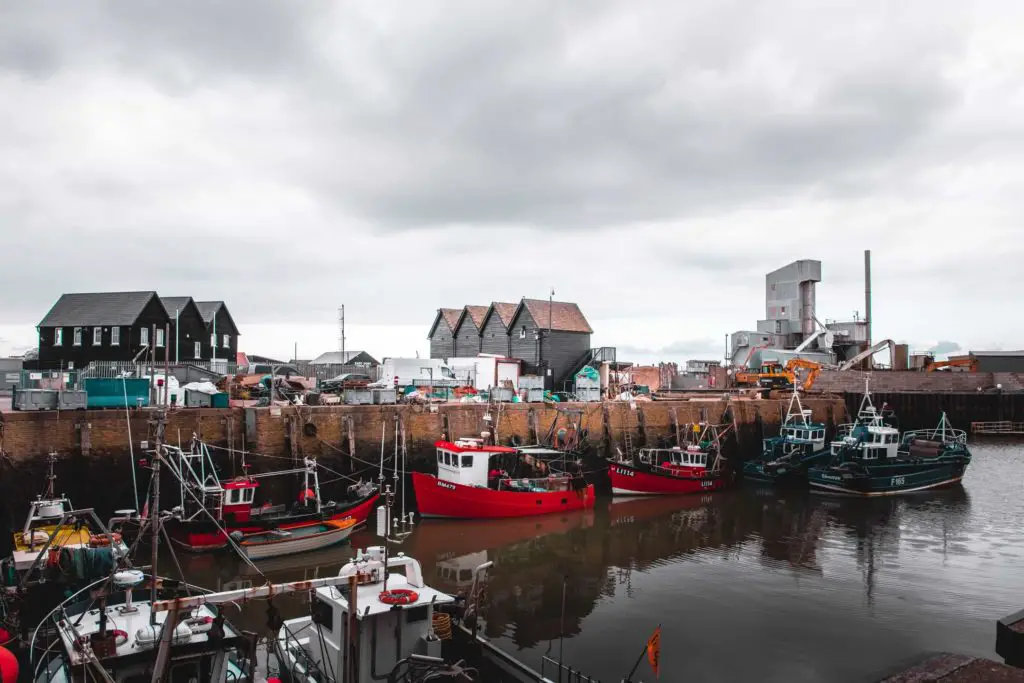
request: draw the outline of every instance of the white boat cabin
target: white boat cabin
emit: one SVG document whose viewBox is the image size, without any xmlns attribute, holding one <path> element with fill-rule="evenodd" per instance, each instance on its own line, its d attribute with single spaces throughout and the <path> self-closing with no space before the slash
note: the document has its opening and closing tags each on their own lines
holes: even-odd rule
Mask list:
<svg viewBox="0 0 1024 683">
<path fill-rule="evenodd" d="M 866 389 L 858 414 L 857 421 L 851 425 L 843 425 L 838 430 L 840 437 L 832 443 L 831 450 L 833 456 L 845 450 L 855 449 L 857 458 L 867 461 L 893 459 L 897 457 L 901 439 L 899 429 L 885 424 L 882 413 L 871 402 L 870 394 Z"/>
<path fill-rule="evenodd" d="M 669 449 L 640 449 L 639 454 L 639 461 L 652 466 L 661 467 L 690 468 L 703 469 L 707 467 L 708 454 L 695 445 L 691 445 L 684 449 L 677 447 Z"/>
<path fill-rule="evenodd" d="M 432 631 L 433 610 L 438 605 L 454 602 L 453 597 L 424 584 L 421 566 L 416 560 L 401 553 L 388 557 L 385 568 L 384 547 L 371 547 L 357 553 L 356 557 L 339 571 L 339 576 L 357 577 L 356 595 L 351 595 L 348 585 L 317 588 L 311 604 L 311 615 L 286 621 L 279 632 L 276 647 L 281 667 L 295 683 L 311 681 L 340 681 L 346 668 L 346 651 L 348 647 L 358 647 L 358 676 L 354 683 L 368 683 L 385 679 L 398 663 L 414 653 L 440 657 L 441 644 Z M 385 572 L 392 569 L 405 571 L 388 573 L 387 591 L 403 591 L 407 598 L 399 604 L 382 601 Z M 350 606 L 354 609 L 357 632 L 350 637 Z"/>
<path fill-rule="evenodd" d="M 471 439 L 461 439 L 455 442 L 436 442 L 437 476 L 440 480 L 466 486 L 487 487 L 489 482 L 490 462 L 492 456 L 500 454 L 513 454 L 518 453 L 517 449 L 507 447 L 483 445 L 481 440 Z"/>
</svg>

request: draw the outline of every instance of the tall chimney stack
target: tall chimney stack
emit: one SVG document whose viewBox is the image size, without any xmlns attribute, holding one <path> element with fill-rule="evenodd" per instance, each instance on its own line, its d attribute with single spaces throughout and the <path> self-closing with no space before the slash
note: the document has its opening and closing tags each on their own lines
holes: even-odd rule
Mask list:
<svg viewBox="0 0 1024 683">
<path fill-rule="evenodd" d="M 867 348 L 872 347 L 872 311 L 871 307 L 872 303 L 871 286 L 871 252 L 869 249 L 864 251 L 865 287 L 865 317 L 866 339 Z M 872 357 L 869 356 L 866 362 L 866 366 L 870 371 L 872 364 Z"/>
</svg>

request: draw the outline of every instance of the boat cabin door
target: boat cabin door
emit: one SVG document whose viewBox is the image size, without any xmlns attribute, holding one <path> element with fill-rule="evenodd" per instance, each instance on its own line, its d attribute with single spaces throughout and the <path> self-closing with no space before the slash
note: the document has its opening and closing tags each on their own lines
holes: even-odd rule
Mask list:
<svg viewBox="0 0 1024 683">
<path fill-rule="evenodd" d="M 250 480 L 228 482 L 224 487 L 223 500 L 224 520 L 231 522 L 248 522 L 251 518 L 251 512 L 256 489 L 258 485 L 256 481 Z"/>
</svg>

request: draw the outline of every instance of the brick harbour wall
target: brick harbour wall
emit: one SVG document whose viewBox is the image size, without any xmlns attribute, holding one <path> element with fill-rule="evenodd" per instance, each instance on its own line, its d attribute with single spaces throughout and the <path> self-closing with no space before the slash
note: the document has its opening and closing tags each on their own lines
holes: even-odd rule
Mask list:
<svg viewBox="0 0 1024 683">
<path fill-rule="evenodd" d="M 1016 373 L 976 373 L 943 371 L 929 372 L 899 371 L 883 371 L 869 372 L 849 370 L 845 371 L 822 371 L 812 388 L 811 393 L 852 393 L 863 394 L 865 379 L 869 380 L 872 393 L 936 393 L 966 393 L 992 390 L 1001 385 L 1003 392 L 1024 392 L 1024 376 Z"/>
<path fill-rule="evenodd" d="M 209 444 L 224 475 L 240 474 L 238 456 L 231 460 L 224 449 L 244 450 L 273 457 L 247 459 L 255 472 L 288 468 L 292 458 L 315 455 L 324 466 L 342 475 L 376 476 L 383 430 L 385 456 L 393 454 L 396 418 L 404 429 L 411 469 L 430 470 L 433 459 L 433 443 L 439 439 L 478 435 L 487 428 L 485 405 L 452 404 L 438 406 L 436 411 L 424 406 L 337 406 L 176 410 L 168 413 L 166 431 L 168 442 L 186 444 L 194 431 Z M 57 490 L 70 496 L 76 506 L 95 506 L 105 516 L 120 508 L 135 508 L 131 476 L 134 468 L 143 492 L 150 478 L 147 471 L 132 467 L 126 417 L 122 410 L 101 411 L 0 413 L 0 451 L 6 456 L 0 463 L 0 513 L 20 525 L 26 503 L 45 486 L 46 456 L 51 450 L 58 452 Z M 677 427 L 704 419 L 719 422 L 728 407 L 734 412 L 739 438 L 725 441 L 726 454 L 734 465 L 758 450 L 762 436 L 776 434 L 789 400 L 723 400 L 638 402 L 634 412 L 627 403 L 565 404 L 557 409 L 543 404 L 508 404 L 494 412 L 500 442 L 534 443 L 545 438 L 556 420 L 558 430 L 577 420 L 588 433 L 592 456 L 600 456 L 622 445 L 624 432 L 630 431 L 635 446 L 667 444 L 673 440 Z M 817 419 L 833 424 L 846 421 L 845 404 L 838 397 L 805 400 Z M 138 460 L 140 441 L 152 438 L 148 412 L 131 410 L 131 439 Z M 275 501 L 293 498 L 295 483 L 276 478 L 262 481 Z M 178 502 L 177 487 L 168 475 L 161 488 L 166 501 Z M 332 474 L 321 476 L 327 497 L 338 489 Z M 355 459 L 348 456 L 350 442 L 354 447 Z"/>
<path fill-rule="evenodd" d="M 563 404 L 557 408 L 543 404 L 506 404 L 498 411 L 479 404 L 447 404 L 433 410 L 425 406 L 314 406 L 271 408 L 189 409 L 168 412 L 166 434 L 170 443 L 186 443 L 194 432 L 213 445 L 279 456 L 331 456 L 348 449 L 351 440 L 359 457 L 372 461 L 379 457 L 382 429 L 387 453 L 393 450 L 396 419 L 402 425 L 410 454 L 430 451 L 436 439 L 478 435 L 489 427 L 483 416 L 490 411 L 502 444 L 514 437 L 521 445 L 543 439 L 556 421 L 559 429 L 578 419 L 590 436 L 591 444 L 605 447 L 621 443 L 624 431 L 630 431 L 639 445 L 645 437 L 652 444 L 675 434 L 675 426 L 702 420 L 721 421 L 728 407 L 732 409 L 743 441 L 754 424 L 777 425 L 785 414 L 787 399 L 745 401 L 708 400 L 639 402 L 635 411 L 627 403 Z M 94 457 L 127 455 L 129 448 L 128 426 L 123 410 L 62 412 L 7 412 L 0 414 L 0 449 L 14 462 L 43 457 L 50 451 Z M 835 396 L 804 401 L 819 420 L 845 419 L 843 401 Z M 132 440 L 136 447 L 151 432 L 147 411 L 130 411 Z"/>
</svg>

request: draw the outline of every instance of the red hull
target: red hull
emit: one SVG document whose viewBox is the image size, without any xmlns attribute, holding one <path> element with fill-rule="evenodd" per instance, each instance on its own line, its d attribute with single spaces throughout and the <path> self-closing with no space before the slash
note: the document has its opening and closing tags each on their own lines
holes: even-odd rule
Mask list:
<svg viewBox="0 0 1024 683">
<path fill-rule="evenodd" d="M 701 477 L 685 477 L 651 472 L 620 463 L 609 463 L 609 471 L 613 495 L 679 495 L 704 493 L 718 490 L 724 487 L 726 482 L 720 474 Z"/>
<path fill-rule="evenodd" d="M 593 508 L 595 493 L 593 485 L 588 485 L 584 490 L 534 493 L 500 491 L 479 487 L 472 487 L 439 480 L 433 475 L 413 472 L 412 480 L 420 516 L 431 517 L 475 519 L 486 519 L 530 516 Z"/>
<path fill-rule="evenodd" d="M 190 531 L 186 523 L 173 532 L 172 538 L 186 549 L 195 552 L 204 552 L 222 549 L 227 546 L 227 540 L 224 534 L 219 531 L 208 532 L 198 531 Z M 356 519 L 356 528 L 365 524 L 372 510 L 379 499 L 379 495 L 374 495 L 354 507 L 336 513 L 325 519 L 330 520 L 340 520 L 351 517 Z M 265 526 L 239 524 L 235 525 L 228 524 L 224 527 L 229 533 L 238 531 L 244 534 L 257 533 L 267 530 Z M 285 530 L 310 523 L 309 519 L 281 524 L 278 528 Z"/>
</svg>

